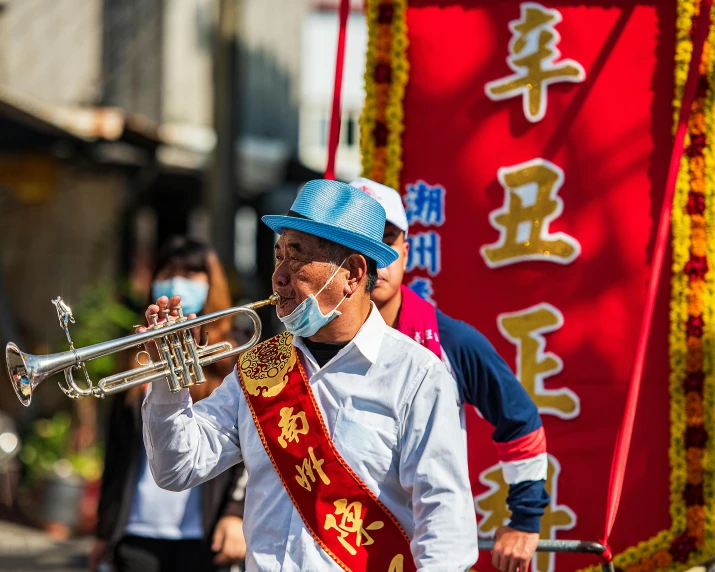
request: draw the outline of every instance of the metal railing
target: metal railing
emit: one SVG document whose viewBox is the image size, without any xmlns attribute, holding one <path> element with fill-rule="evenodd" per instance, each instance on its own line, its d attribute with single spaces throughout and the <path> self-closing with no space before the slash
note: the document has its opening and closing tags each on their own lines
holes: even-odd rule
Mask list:
<svg viewBox="0 0 715 572">
<path fill-rule="evenodd" d="M 601 557 L 606 551 L 606 547 L 602 544 L 598 542 L 573 540 L 539 540 L 536 552 L 571 553 L 582 553 L 591 554 Z M 478 547 L 480 551 L 489 551 L 493 550 L 495 543 L 495 539 L 478 539 Z M 614 572 L 614 567 L 612 562 L 601 562 L 601 566 L 602 572 Z"/>
</svg>

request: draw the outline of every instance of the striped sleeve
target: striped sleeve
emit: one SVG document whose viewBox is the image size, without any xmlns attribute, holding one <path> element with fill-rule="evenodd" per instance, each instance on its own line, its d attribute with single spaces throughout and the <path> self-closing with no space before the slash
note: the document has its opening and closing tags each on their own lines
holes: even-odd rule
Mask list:
<svg viewBox="0 0 715 572">
<path fill-rule="evenodd" d="M 509 486 L 507 503 L 512 513 L 510 525 L 515 529 L 531 532 L 538 532 L 541 517 L 550 500 L 545 488 L 547 472 L 546 438 L 538 411 L 532 400 L 504 361 L 485 337 L 470 325 L 447 316 L 438 310 L 437 314 L 441 344 L 449 360 L 462 402 L 474 406 L 483 418 L 494 427 L 492 438 L 500 460 L 505 481 Z"/>
<path fill-rule="evenodd" d="M 547 473 L 546 439 L 543 427 L 540 427 L 534 431 L 524 436 L 508 442 L 495 442 L 496 447 L 506 483 L 510 485 L 530 481 L 545 480 Z"/>
</svg>

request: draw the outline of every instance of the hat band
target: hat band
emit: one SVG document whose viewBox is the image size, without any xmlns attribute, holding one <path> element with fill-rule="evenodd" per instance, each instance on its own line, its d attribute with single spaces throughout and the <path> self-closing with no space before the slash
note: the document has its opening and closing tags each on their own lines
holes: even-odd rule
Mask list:
<svg viewBox="0 0 715 572">
<path fill-rule="evenodd" d="M 314 220 L 310 218 L 295 211 L 291 210 L 289 210 L 287 214 L 287 216 L 309 220 Z"/>
</svg>

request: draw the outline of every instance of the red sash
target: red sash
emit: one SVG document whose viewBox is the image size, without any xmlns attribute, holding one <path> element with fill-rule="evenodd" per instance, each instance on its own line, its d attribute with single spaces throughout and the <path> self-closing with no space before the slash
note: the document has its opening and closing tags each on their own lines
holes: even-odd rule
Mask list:
<svg viewBox="0 0 715 572">
<path fill-rule="evenodd" d="M 351 469 L 336 449 L 331 440 L 290 334 L 283 333 L 260 344 L 243 354 L 238 363 L 239 379 L 262 442 L 289 496 L 312 536 L 343 570 L 350 572 L 410 572 L 416 570 L 411 554 L 409 538 L 395 518 Z"/>
</svg>

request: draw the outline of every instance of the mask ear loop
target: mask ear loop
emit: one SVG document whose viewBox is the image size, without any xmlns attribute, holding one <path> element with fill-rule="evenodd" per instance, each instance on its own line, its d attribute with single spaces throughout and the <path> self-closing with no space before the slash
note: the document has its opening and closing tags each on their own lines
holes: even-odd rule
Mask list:
<svg viewBox="0 0 715 572">
<path fill-rule="evenodd" d="M 347 259 L 347 256 L 341 263 L 328 280 L 318 292 L 316 295 L 315 293 L 316 299 L 325 288 L 331 283 L 344 264 Z"/>
<path fill-rule="evenodd" d="M 341 300 L 334 309 L 333 311 L 337 311 L 337 310 L 340 306 L 346 299 L 347 298 L 347 294 L 345 294 Z"/>
<path fill-rule="evenodd" d="M 346 257 L 328 280 L 315 296 L 316 300 L 320 294 L 332 281 L 343 266 L 347 259 Z M 348 297 L 346 293 L 341 300 L 337 305 L 331 312 L 335 312 L 345 300 Z"/>
</svg>

